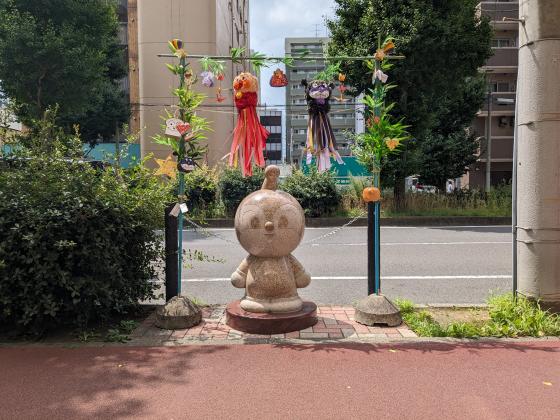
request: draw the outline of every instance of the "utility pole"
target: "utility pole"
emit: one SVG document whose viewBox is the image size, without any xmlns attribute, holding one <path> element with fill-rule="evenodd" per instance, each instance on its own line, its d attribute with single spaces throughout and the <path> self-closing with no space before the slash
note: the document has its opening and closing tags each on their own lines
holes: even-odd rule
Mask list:
<svg viewBox="0 0 560 420">
<path fill-rule="evenodd" d="M 518 290 L 520 294 L 535 299 L 540 299 L 543 306 L 560 311 L 560 136 L 560 32 L 560 2 L 556 0 L 520 0 L 519 19 L 520 29 L 518 109 L 516 124 L 518 134 L 517 155 L 517 183 L 516 187 L 517 207 L 516 229 Z"/>
<path fill-rule="evenodd" d="M 487 192 L 489 192 L 491 188 L 491 169 L 492 147 L 492 97 L 492 90 L 489 86 L 487 96 L 487 107 L 488 115 L 486 121 L 486 167 L 485 190 Z"/>
</svg>

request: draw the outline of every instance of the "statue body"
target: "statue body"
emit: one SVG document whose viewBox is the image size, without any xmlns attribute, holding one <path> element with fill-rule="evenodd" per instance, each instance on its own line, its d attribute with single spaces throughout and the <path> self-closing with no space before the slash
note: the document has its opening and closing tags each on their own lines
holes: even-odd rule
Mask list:
<svg viewBox="0 0 560 420">
<path fill-rule="evenodd" d="M 270 313 L 300 311 L 303 303 L 296 290 L 305 287 L 310 283 L 311 278 L 296 258 L 291 253 L 299 244 L 303 236 L 305 225 L 303 209 L 293 197 L 285 192 L 276 190 L 279 169 L 275 166 L 268 166 L 265 172 L 266 177 L 262 189 L 251 194 L 244 199 L 238 208 L 235 219 L 235 228 L 239 242 L 250 255 L 244 259 L 231 277 L 232 284 L 236 287 L 245 289 L 245 295 L 240 304 L 244 311 Z"/>
</svg>

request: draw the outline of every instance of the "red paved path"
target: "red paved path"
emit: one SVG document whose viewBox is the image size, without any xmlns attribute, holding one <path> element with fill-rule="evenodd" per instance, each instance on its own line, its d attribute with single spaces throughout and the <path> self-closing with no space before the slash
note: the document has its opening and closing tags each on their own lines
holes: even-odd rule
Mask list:
<svg viewBox="0 0 560 420">
<path fill-rule="evenodd" d="M 560 419 L 560 341 L 528 343 L 504 343 L 375 345 L 364 344 L 340 345 L 254 345 L 162 347 L 156 348 L 0 348 L 0 419 L 47 418 L 51 420 L 88 418 L 213 419 L 277 418 L 414 419 L 450 419 L 457 418 L 480 419 Z"/>
</svg>

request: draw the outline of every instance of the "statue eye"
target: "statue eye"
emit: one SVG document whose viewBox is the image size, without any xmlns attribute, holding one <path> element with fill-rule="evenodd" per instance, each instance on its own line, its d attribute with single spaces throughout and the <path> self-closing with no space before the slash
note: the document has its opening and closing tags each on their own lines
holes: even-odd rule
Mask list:
<svg viewBox="0 0 560 420">
<path fill-rule="evenodd" d="M 255 216 L 251 218 L 250 225 L 252 229 L 257 229 L 261 227 L 260 218 L 256 216 Z"/>
<path fill-rule="evenodd" d="M 278 228 L 287 228 L 288 226 L 288 218 L 285 216 L 281 216 L 278 222 Z"/>
</svg>

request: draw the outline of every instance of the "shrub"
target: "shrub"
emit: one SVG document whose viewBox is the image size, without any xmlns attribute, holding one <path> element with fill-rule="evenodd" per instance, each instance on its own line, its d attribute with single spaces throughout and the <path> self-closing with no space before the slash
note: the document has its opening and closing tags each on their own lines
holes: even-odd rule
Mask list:
<svg viewBox="0 0 560 420">
<path fill-rule="evenodd" d="M 264 171 L 259 168 L 253 168 L 253 176 L 247 177 L 243 177 L 241 171 L 236 168 L 224 168 L 219 175 L 218 187 L 220 196 L 224 206 L 226 215 L 229 216 L 234 216 L 238 206 L 243 199 L 249 194 L 261 188 L 264 178 Z"/>
<path fill-rule="evenodd" d="M 301 170 L 297 170 L 287 177 L 281 188 L 295 197 L 304 209 L 306 216 L 311 217 L 319 217 L 331 215 L 338 209 L 341 201 L 341 195 L 337 189 L 333 175 L 327 171 L 319 173 L 316 168 L 311 168 L 309 174 L 304 174 Z"/>
<path fill-rule="evenodd" d="M 187 197 L 187 203 L 190 210 L 196 214 L 205 214 L 212 213 L 212 210 L 216 207 L 217 199 L 218 181 L 216 171 L 205 165 L 185 175 L 185 194 Z"/>
<path fill-rule="evenodd" d="M 154 285 L 151 280 L 156 276 L 154 262 L 161 257 L 161 240 L 156 231 L 163 223 L 163 211 L 169 192 L 141 165 L 126 171 L 110 167 L 103 171 L 96 170 L 88 165 L 68 158 L 82 148 L 77 137 L 69 149 L 56 139 L 44 139 L 51 142 L 51 153 L 25 152 L 15 164 L 0 171 L 0 323 L 38 332 L 60 323 L 73 323 L 83 327 L 92 319 L 104 319 L 116 313 L 124 313 L 138 304 L 139 300 L 153 297 Z"/>
</svg>

